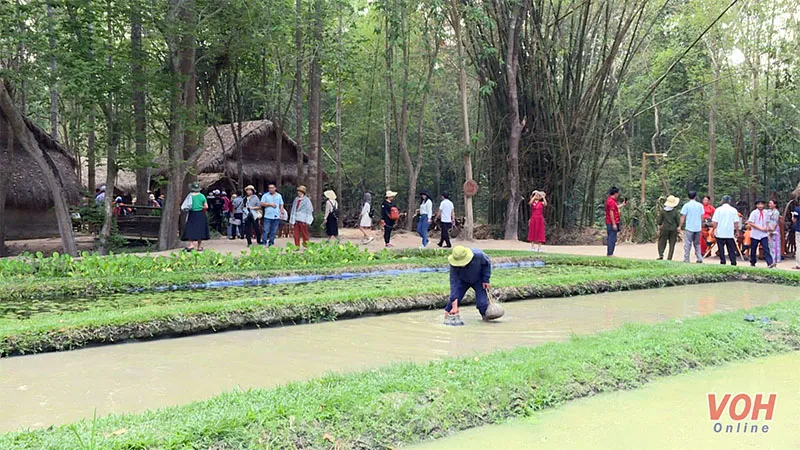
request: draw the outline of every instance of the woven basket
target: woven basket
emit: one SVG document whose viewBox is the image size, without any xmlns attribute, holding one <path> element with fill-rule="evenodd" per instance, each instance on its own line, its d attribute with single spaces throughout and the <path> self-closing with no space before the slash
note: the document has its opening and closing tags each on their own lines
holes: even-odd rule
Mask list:
<svg viewBox="0 0 800 450">
<path fill-rule="evenodd" d="M 494 320 L 499 318 L 504 315 L 504 310 L 502 306 L 494 300 L 493 295 L 487 289 L 487 295 L 489 300 L 489 304 L 487 308 L 486 312 L 484 316 L 486 320 Z"/>
</svg>

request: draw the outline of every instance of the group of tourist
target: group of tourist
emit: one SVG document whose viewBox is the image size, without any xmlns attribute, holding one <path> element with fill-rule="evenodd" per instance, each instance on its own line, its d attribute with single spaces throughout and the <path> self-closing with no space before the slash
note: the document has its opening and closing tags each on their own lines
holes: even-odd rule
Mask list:
<svg viewBox="0 0 800 450">
<path fill-rule="evenodd" d="M 732 265 L 736 265 L 737 254 L 743 257 L 745 251 L 749 252 L 750 265 L 755 267 L 758 257 L 758 248 L 762 249 L 764 258 L 768 267 L 774 268 L 782 258 L 782 248 L 780 226 L 781 215 L 774 200 L 768 202 L 757 200 L 755 209 L 750 212 L 746 220 L 738 210 L 731 205 L 731 197 L 727 195 L 723 196 L 721 205 L 715 208 L 711 203 L 710 197 L 704 197 L 702 203 L 697 201 L 697 191 L 688 191 L 688 200 L 679 211 L 676 209 L 680 202 L 679 198 L 671 195 L 667 197 L 657 217 L 657 223 L 659 231 L 658 244 L 658 260 L 664 259 L 664 253 L 669 243 L 667 259 L 672 260 L 678 234 L 683 228 L 684 248 L 684 262 L 690 262 L 692 250 L 695 254 L 695 262 L 702 263 L 704 258 L 710 254 L 713 246 L 717 246 L 721 264 L 726 264 L 729 258 Z M 613 248 L 609 247 L 609 256 L 613 254 Z M 612 198 L 611 210 L 615 206 Z"/>
<path fill-rule="evenodd" d="M 114 200 L 112 208 L 113 215 L 118 216 L 127 216 L 133 213 L 133 209 L 128 205 L 127 205 L 122 196 L 117 196 Z M 105 205 L 106 191 L 106 185 L 102 185 L 95 189 L 94 198 L 95 207 L 101 208 Z M 147 206 L 151 208 L 161 209 L 163 206 L 164 195 L 160 195 L 157 199 L 154 193 L 148 191 L 148 201 Z M 136 204 L 136 198 L 134 198 L 131 203 Z"/>
</svg>

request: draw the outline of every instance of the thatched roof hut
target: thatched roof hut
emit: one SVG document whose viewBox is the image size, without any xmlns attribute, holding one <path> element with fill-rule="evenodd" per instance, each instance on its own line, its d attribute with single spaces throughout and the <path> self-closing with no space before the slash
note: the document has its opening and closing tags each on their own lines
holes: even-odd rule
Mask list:
<svg viewBox="0 0 800 450">
<path fill-rule="evenodd" d="M 278 181 L 278 160 L 282 161 L 281 178 L 282 184 L 296 183 L 297 173 L 298 145 L 286 133 L 282 133 L 282 155 L 277 156 L 277 130 L 270 120 L 257 120 L 242 122 L 241 140 L 243 160 L 242 168 L 244 185 L 252 184 L 260 190 L 265 189 L 267 182 Z M 233 189 L 238 182 L 238 157 L 235 137 L 230 123 L 207 128 L 204 138 L 205 149 L 196 164 L 198 180 L 205 189 L 215 187 Z M 315 163 L 310 163 L 307 155 L 303 154 L 304 170 L 308 170 L 309 164 L 315 168 Z"/>
<path fill-rule="evenodd" d="M 23 148 L 19 140 L 15 139 L 14 144 L 10 178 L 5 204 L 6 208 L 3 219 L 6 227 L 6 238 L 11 240 L 59 236 L 55 214 L 52 209 L 54 198 L 46 182 L 42 170 L 31 155 Z M 24 118 L 27 127 L 33 134 L 40 147 L 44 149 L 51 162 L 58 171 L 68 201 L 72 204 L 79 204 L 81 189 L 76 172 L 77 162 L 75 157 L 65 148 L 55 141 L 45 132 L 28 119 Z M 4 115 L 0 112 L 0 147 L 5 151 L 8 144 L 9 128 Z M 8 164 L 6 160 L 1 164 Z"/>
<path fill-rule="evenodd" d="M 53 206 L 53 197 L 46 183 L 41 169 L 30 154 L 23 148 L 19 140 L 15 139 L 14 143 L 12 168 L 9 189 L 6 200 L 7 207 L 26 209 L 46 209 Z M 58 171 L 69 202 L 75 204 L 79 203 L 80 195 L 80 184 L 76 174 L 77 162 L 75 156 L 65 148 L 55 141 L 45 132 L 28 119 L 24 118 L 27 127 L 33 134 L 40 147 L 45 150 Z M 0 147 L 5 148 L 8 142 L 8 135 L 9 131 L 5 116 L 0 112 Z"/>
</svg>

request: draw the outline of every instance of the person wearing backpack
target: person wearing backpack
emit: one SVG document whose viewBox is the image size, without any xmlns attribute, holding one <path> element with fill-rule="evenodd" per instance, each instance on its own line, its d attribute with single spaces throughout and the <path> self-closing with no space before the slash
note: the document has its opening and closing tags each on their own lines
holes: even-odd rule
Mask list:
<svg viewBox="0 0 800 450">
<path fill-rule="evenodd" d="M 339 232 L 338 231 L 338 204 L 336 200 L 337 196 L 333 190 L 326 190 L 323 194 L 326 199 L 326 201 L 323 224 L 324 225 L 329 242 L 333 238 L 338 239 Z"/>
<path fill-rule="evenodd" d="M 386 191 L 385 199 L 382 204 L 381 209 L 382 221 L 382 225 L 384 229 L 384 239 L 386 248 L 391 248 L 392 246 L 390 242 L 391 234 L 393 228 L 399 218 L 399 209 L 394 205 L 393 201 L 397 194 L 396 192 L 389 190 Z"/>
</svg>

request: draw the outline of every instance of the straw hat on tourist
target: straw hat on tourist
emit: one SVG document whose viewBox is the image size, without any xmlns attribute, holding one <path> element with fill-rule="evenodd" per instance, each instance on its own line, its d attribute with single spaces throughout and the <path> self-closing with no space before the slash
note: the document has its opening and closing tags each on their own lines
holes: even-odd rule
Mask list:
<svg viewBox="0 0 800 450">
<path fill-rule="evenodd" d="M 198 182 L 194 182 L 190 184 L 189 188 L 190 192 L 192 192 L 196 193 L 201 191 L 201 188 L 199 183 Z"/>
<path fill-rule="evenodd" d="M 672 208 L 676 207 L 679 204 L 680 200 L 679 198 L 672 195 L 669 195 L 666 200 L 664 206 Z"/>
<path fill-rule="evenodd" d="M 393 198 L 397 196 L 397 192 L 391 190 L 387 190 L 385 196 L 387 198 Z"/>
<path fill-rule="evenodd" d="M 450 256 L 448 257 L 448 261 L 452 266 L 457 267 L 465 267 L 473 260 L 474 254 L 471 249 L 463 246 L 457 246 L 453 248 Z"/>
<path fill-rule="evenodd" d="M 253 185 L 249 185 L 244 188 L 245 192 L 249 190 L 255 193 L 256 191 Z"/>
<path fill-rule="evenodd" d="M 305 187 L 307 186 L 301 185 L 297 187 L 297 191 L 299 192 L 303 192 L 301 193 L 306 194 L 307 188 Z"/>
<path fill-rule="evenodd" d="M 335 200 L 338 198 L 333 190 L 325 190 L 323 194 L 326 198 L 331 200 Z"/>
</svg>

